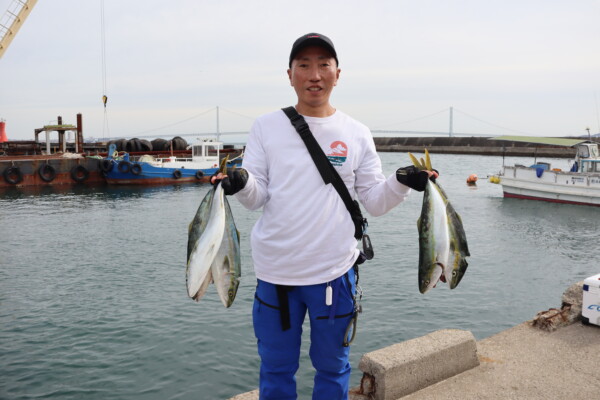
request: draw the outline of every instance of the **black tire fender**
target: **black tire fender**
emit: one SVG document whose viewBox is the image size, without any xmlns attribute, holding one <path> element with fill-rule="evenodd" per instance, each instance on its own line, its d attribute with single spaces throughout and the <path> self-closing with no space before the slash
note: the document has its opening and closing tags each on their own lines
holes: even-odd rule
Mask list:
<svg viewBox="0 0 600 400">
<path fill-rule="evenodd" d="M 76 182 L 82 182 L 86 180 L 89 176 L 89 172 L 88 171 L 85 167 L 81 165 L 78 165 L 74 167 L 70 170 L 71 178 Z"/>
<path fill-rule="evenodd" d="M 104 159 L 100 161 L 100 169 L 104 172 L 106 173 L 111 171 L 113 168 L 113 164 L 112 160 L 106 159 Z"/>
<path fill-rule="evenodd" d="M 6 168 L 3 174 L 4 178 L 6 182 L 12 184 L 16 184 L 20 183 L 23 179 L 23 176 L 21 171 L 19 167 L 13 166 Z"/>
<path fill-rule="evenodd" d="M 182 175 L 181 171 L 179 170 L 175 170 L 173 173 L 173 177 L 176 179 L 180 179 Z"/>
<path fill-rule="evenodd" d="M 54 180 L 56 176 L 56 171 L 54 167 L 52 165 L 48 164 L 44 164 L 38 169 L 38 173 L 41 179 L 45 182 L 50 182 Z"/>
<path fill-rule="evenodd" d="M 131 168 L 131 163 L 127 161 L 123 160 L 119 162 L 117 166 L 118 171 L 122 173 L 126 173 L 130 172 Z"/>
<path fill-rule="evenodd" d="M 142 171 L 142 167 L 140 164 L 134 163 L 136 164 L 132 164 L 130 169 L 131 173 L 135 175 L 139 175 Z"/>
</svg>

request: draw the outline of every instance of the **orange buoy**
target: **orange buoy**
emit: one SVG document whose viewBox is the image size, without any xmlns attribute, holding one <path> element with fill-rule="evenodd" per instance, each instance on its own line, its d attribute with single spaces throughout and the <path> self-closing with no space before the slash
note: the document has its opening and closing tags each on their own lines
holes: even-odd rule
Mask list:
<svg viewBox="0 0 600 400">
<path fill-rule="evenodd" d="M 476 174 L 472 174 L 466 179 L 467 184 L 471 185 L 475 185 L 477 181 L 478 178 Z"/>
<path fill-rule="evenodd" d="M 0 120 L 0 143 L 3 143 L 8 141 L 5 129 L 5 125 L 6 125 L 4 120 Z"/>
</svg>

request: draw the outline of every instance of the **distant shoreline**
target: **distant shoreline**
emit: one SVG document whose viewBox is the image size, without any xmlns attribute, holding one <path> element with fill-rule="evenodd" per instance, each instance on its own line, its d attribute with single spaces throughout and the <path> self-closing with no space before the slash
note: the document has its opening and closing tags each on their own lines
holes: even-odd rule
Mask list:
<svg viewBox="0 0 600 400">
<path fill-rule="evenodd" d="M 534 157 L 538 156 L 564 158 L 574 158 L 576 152 L 575 148 L 521 142 L 501 141 L 485 137 L 374 137 L 376 150 L 382 152 L 406 152 L 423 153 L 425 148 L 432 153 L 485 155 L 496 156 L 513 156 Z M 595 137 L 593 141 L 599 141 Z"/>
</svg>

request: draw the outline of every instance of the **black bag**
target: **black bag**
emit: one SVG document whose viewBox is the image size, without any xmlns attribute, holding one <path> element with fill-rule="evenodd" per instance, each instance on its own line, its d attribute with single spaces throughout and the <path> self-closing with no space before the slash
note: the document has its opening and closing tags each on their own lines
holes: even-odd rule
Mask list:
<svg viewBox="0 0 600 400">
<path fill-rule="evenodd" d="M 370 239 L 366 232 L 368 224 L 366 218 L 363 218 L 358 201 L 353 200 L 348 190 L 340 176 L 327 157 L 312 134 L 308 125 L 302 116 L 298 113 L 294 107 L 290 106 L 282 109 L 287 116 L 305 144 L 325 184 L 331 183 L 339 194 L 349 212 L 355 227 L 354 237 L 358 240 L 362 239 L 363 249 L 362 255 L 365 259 L 369 260 L 373 258 L 374 254 Z"/>
</svg>

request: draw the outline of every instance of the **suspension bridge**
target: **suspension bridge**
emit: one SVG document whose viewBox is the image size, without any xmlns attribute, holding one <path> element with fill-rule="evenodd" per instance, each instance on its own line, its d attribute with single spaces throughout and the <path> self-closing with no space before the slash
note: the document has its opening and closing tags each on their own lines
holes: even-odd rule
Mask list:
<svg viewBox="0 0 600 400">
<path fill-rule="evenodd" d="M 116 137 L 102 138 L 105 140 L 113 140 L 125 137 L 130 138 L 136 137 L 150 139 L 168 136 L 191 137 L 215 137 L 220 141 L 222 136 L 243 136 L 248 134 L 248 130 L 240 131 L 221 131 L 220 126 L 221 110 L 252 121 L 256 118 L 216 106 L 184 119 L 170 124 Z M 473 136 L 476 137 L 490 137 L 501 135 L 497 133 L 459 132 L 454 130 L 455 112 L 470 119 L 501 130 L 505 133 L 509 132 L 524 135 L 532 135 L 529 133 L 522 132 L 509 128 L 500 126 L 486 121 L 454 108 L 449 106 L 449 108 L 427 115 L 386 125 L 392 127 L 399 126 L 434 117 L 444 113 L 448 114 L 448 121 L 447 130 L 432 131 L 422 130 L 409 130 L 385 129 L 385 126 L 371 129 L 372 134 L 376 137 L 397 136 L 434 136 L 457 137 Z M 215 122 L 215 131 L 199 132 L 176 133 L 174 128 L 185 123 L 209 114 L 214 112 Z"/>
</svg>

